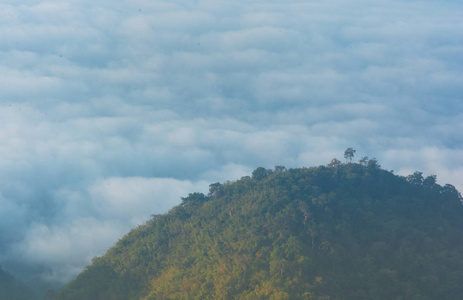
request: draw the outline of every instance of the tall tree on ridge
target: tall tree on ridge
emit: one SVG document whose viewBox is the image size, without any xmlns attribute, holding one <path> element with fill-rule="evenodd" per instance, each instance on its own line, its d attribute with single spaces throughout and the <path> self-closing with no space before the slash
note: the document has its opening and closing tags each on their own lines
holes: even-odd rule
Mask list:
<svg viewBox="0 0 463 300">
<path fill-rule="evenodd" d="M 354 152 L 355 154 L 356 150 L 352 148 L 347 148 L 349 149 L 346 149 L 344 153 L 344 157 L 347 159 L 345 160 L 349 159 L 349 161 L 352 161 L 353 156 L 354 158 Z"/>
</svg>

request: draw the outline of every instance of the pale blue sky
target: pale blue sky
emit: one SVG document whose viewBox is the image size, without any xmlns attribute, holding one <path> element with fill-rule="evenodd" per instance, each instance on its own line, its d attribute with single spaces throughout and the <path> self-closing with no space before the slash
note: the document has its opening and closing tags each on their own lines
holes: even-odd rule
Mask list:
<svg viewBox="0 0 463 300">
<path fill-rule="evenodd" d="M 342 159 L 346 147 L 356 148 L 358 156 L 376 157 L 384 168 L 405 176 L 417 170 L 436 175 L 440 184 L 450 183 L 463 190 L 463 4 L 453 1 L 338 0 L 330 1 L 163 1 L 140 0 L 128 1 L 2 1 L 0 9 L 0 265 L 19 275 L 20 269 L 48 280 L 69 281 L 94 255 L 100 255 L 121 236 L 154 213 L 165 212 L 189 192 L 206 191 L 209 183 L 240 178 L 259 166 L 271 168 L 275 165 L 298 167 L 325 164 L 335 157 Z"/>
</svg>

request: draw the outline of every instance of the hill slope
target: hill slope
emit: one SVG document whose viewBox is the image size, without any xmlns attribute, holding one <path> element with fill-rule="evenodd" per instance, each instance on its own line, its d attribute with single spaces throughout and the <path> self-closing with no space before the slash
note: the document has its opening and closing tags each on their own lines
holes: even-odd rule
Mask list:
<svg viewBox="0 0 463 300">
<path fill-rule="evenodd" d="M 405 178 L 380 169 L 374 160 L 367 165 L 349 164 L 287 170 L 278 166 L 273 172 L 258 167 L 251 176 L 232 183 L 212 184 L 208 196 L 198 193 L 191 194 L 167 214 L 155 216 L 146 224 L 131 231 L 102 257 L 94 259 L 92 264 L 73 281 L 57 294 L 56 299 L 322 299 L 459 299 L 463 293 L 463 207 L 460 195 L 452 185 L 441 186 L 436 184 L 433 176 L 423 178 L 419 172 Z"/>
<path fill-rule="evenodd" d="M 0 299 L 17 300 L 24 300 L 37 299 L 37 298 L 30 289 L 21 283 L 16 280 L 12 275 L 4 271 L 0 267 Z"/>
</svg>

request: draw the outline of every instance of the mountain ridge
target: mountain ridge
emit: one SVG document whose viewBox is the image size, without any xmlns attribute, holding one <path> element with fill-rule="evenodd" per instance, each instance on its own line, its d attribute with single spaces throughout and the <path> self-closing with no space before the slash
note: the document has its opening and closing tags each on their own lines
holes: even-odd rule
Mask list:
<svg viewBox="0 0 463 300">
<path fill-rule="evenodd" d="M 182 199 L 182 203 L 165 214 L 155 216 L 145 224 L 133 230 L 117 242 L 104 256 L 96 258 L 77 278 L 56 294 L 52 299 L 287 299 L 436 299 L 443 296 L 447 299 L 457 299 L 462 294 L 463 262 L 463 211 L 461 194 L 451 185 L 439 186 L 434 175 L 424 178 L 420 172 L 404 177 L 382 170 L 376 160 L 342 164 L 336 160 L 325 166 L 291 169 L 278 166 L 272 171 L 259 167 L 251 174 L 233 182 L 211 184 L 209 194 L 193 193 Z"/>
<path fill-rule="evenodd" d="M 0 267 L 0 299 L 17 300 L 25 300 L 36 299 L 36 295 L 34 293 L 31 288 L 30 288 L 25 284 L 17 280 L 14 276 L 9 273 L 5 271 Z"/>
</svg>

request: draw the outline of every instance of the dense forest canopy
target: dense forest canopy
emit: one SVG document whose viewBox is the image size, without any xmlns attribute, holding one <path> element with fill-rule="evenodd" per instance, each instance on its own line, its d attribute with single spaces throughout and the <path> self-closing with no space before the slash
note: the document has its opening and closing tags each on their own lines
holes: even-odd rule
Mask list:
<svg viewBox="0 0 463 300">
<path fill-rule="evenodd" d="M 362 158 L 359 163 L 351 163 L 354 152 L 345 152 L 346 164 L 334 159 L 328 166 L 292 169 L 278 166 L 273 170 L 258 167 L 252 174 L 234 182 L 210 184 L 210 194 L 192 193 L 182 199 L 182 203 L 163 215 L 155 215 L 145 224 L 131 231 L 103 256 L 97 258 L 74 280 L 50 299 L 320 299 L 460 299 L 463 292 L 463 214 L 462 197 L 452 185 L 438 186 L 435 176 L 424 177 L 419 171 L 405 178 L 382 169 L 375 159 Z"/>
</svg>

